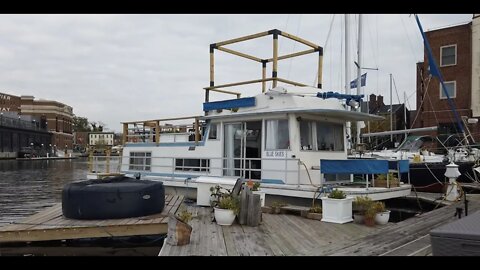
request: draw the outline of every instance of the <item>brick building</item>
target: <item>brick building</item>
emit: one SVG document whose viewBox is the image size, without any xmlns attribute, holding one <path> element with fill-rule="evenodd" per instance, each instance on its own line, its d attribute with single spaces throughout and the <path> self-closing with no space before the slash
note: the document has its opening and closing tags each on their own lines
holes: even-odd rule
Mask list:
<svg viewBox="0 0 480 270">
<path fill-rule="evenodd" d="M 57 101 L 39 99 L 41 100 L 37 100 L 32 96 L 16 96 L 3 93 L 0 93 L 0 112 L 4 112 L 4 114 L 17 114 L 23 116 L 30 116 L 40 129 L 44 129 L 51 133 L 52 133 L 50 144 L 58 150 L 72 149 L 73 142 L 72 125 L 73 111 L 72 107 Z"/>
<path fill-rule="evenodd" d="M 391 130 L 391 124 L 390 120 L 392 117 L 392 130 L 401 130 L 405 129 L 405 124 L 408 128 L 410 125 L 410 114 L 407 108 L 405 118 L 405 104 L 392 104 L 392 113 L 390 113 L 390 105 L 384 104 L 383 97 L 384 96 L 372 94 L 369 96 L 368 107 L 368 113 L 378 115 L 384 117 L 384 120 L 375 121 L 371 121 L 368 126 L 362 129 L 362 133 L 371 133 L 382 132 Z M 369 141 L 373 141 L 371 147 L 380 148 L 386 147 L 390 148 L 395 146 L 394 142 L 401 143 L 404 139 L 404 134 L 397 134 L 392 136 L 393 142 L 390 139 L 390 135 L 372 137 Z M 367 108 L 361 110 L 366 112 Z M 364 108 L 366 104 L 362 105 Z"/>
<path fill-rule="evenodd" d="M 478 74 L 479 59 L 475 60 L 480 54 L 472 54 L 473 46 L 478 51 L 480 35 L 478 28 L 475 33 L 476 38 L 472 39 L 472 34 L 475 30 L 472 26 L 472 22 L 464 24 L 429 31 L 425 33 L 431 47 L 433 55 L 443 77 L 448 94 L 455 105 L 459 117 L 471 118 L 480 116 L 480 85 L 476 85 L 471 77 L 475 75 L 475 70 Z M 426 49 L 424 55 L 424 61 L 417 64 L 417 113 L 414 127 L 423 127 L 438 126 L 438 130 L 430 135 L 438 136 L 440 140 L 445 140 L 454 134 L 458 134 L 458 130 L 454 114 L 449 104 L 447 96 L 442 89 L 439 80 L 429 74 L 429 65 Z M 480 133 L 479 124 L 467 124 L 476 141 L 480 141 Z M 474 16 L 473 23 L 476 28 L 480 27 L 478 16 Z M 476 63 L 477 67 L 473 69 L 472 60 Z"/>
</svg>

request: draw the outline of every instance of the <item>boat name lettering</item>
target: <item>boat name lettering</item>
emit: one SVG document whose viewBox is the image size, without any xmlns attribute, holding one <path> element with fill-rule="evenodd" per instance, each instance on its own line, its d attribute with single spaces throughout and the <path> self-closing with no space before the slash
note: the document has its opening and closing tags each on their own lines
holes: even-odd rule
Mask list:
<svg viewBox="0 0 480 270">
<path fill-rule="evenodd" d="M 282 158 L 286 157 L 286 152 L 284 151 L 266 151 L 266 157 L 275 158 Z"/>
</svg>

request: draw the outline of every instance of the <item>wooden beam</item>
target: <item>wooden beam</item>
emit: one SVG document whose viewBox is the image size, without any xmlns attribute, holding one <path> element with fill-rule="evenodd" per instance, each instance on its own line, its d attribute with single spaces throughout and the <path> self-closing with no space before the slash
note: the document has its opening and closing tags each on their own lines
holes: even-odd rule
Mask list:
<svg viewBox="0 0 480 270">
<path fill-rule="evenodd" d="M 211 50 L 210 55 L 210 84 L 214 83 L 214 50 Z"/>
<path fill-rule="evenodd" d="M 279 55 L 278 60 L 281 60 L 295 57 L 307 54 L 313 53 L 317 51 L 316 49 L 310 49 L 308 50 L 307 50 L 299 52 L 286 55 L 280 56 Z M 272 58 L 265 60 L 268 62 L 272 62 L 273 60 L 273 58 Z"/>
<path fill-rule="evenodd" d="M 147 122 L 164 121 L 170 121 L 177 120 L 192 119 L 198 117 L 202 117 L 200 116 L 187 116 L 189 117 L 185 117 L 169 118 L 158 119 L 146 120 L 136 121 L 122 122 L 122 124 L 135 124 Z"/>
<path fill-rule="evenodd" d="M 266 62 L 263 62 L 262 65 L 262 92 L 263 94 L 266 90 Z"/>
<path fill-rule="evenodd" d="M 70 239 L 93 238 L 102 237 L 123 236 L 150 235 L 163 234 L 167 233 L 168 226 L 167 223 L 153 223 L 149 224 L 116 225 L 104 226 L 82 227 L 68 227 L 54 228 L 50 229 L 48 228 L 36 230 L 37 229 L 18 231 L 6 231 L 0 232 L 0 243 L 15 242 L 27 242 L 40 241 L 61 240 Z"/>
<path fill-rule="evenodd" d="M 265 36 L 266 36 L 270 33 L 267 31 L 263 32 L 262 32 L 255 34 L 249 35 L 233 39 L 220 42 L 214 44 L 216 47 L 239 42 L 248 40 Z"/>
<path fill-rule="evenodd" d="M 277 78 L 278 81 L 290 84 L 296 86 L 307 86 L 307 85 L 300 83 L 284 79 L 280 78 Z"/>
<path fill-rule="evenodd" d="M 206 90 L 208 89 L 205 90 L 207 91 L 212 91 L 222 93 L 236 95 L 240 95 L 240 93 L 231 91 L 229 91 L 221 89 L 213 88 L 213 89 Z"/>
<path fill-rule="evenodd" d="M 236 55 L 242 57 L 255 61 L 260 62 L 262 61 L 262 59 L 246 54 L 233 50 L 222 47 L 218 47 L 217 49 L 222 51 Z"/>
<path fill-rule="evenodd" d="M 322 87 L 322 83 L 323 65 L 323 54 L 321 53 L 319 53 L 318 68 L 318 70 L 317 87 L 321 89 Z"/>
<path fill-rule="evenodd" d="M 278 59 L 278 35 L 279 34 L 275 33 L 273 35 L 273 63 L 272 74 L 273 82 L 272 86 L 274 89 L 277 85 L 277 79 Z"/>
<path fill-rule="evenodd" d="M 160 140 L 160 121 L 156 121 L 155 132 L 156 133 L 155 136 L 156 136 L 155 139 L 156 144 L 158 147 Z"/>
<path fill-rule="evenodd" d="M 281 35 L 292 40 L 302 43 L 306 45 L 315 49 L 317 49 L 321 47 L 313 43 L 296 36 L 289 34 L 285 32 L 280 32 L 280 36 Z"/>
<path fill-rule="evenodd" d="M 199 122 L 199 118 L 195 118 L 195 143 L 197 146 L 200 138 L 199 126 L 200 128 Z"/>
<path fill-rule="evenodd" d="M 256 80 L 245 81 L 241 82 L 228 84 L 214 86 L 212 87 L 207 87 L 203 89 L 210 90 L 221 88 L 235 86 L 249 84 L 262 82 L 264 80 L 262 79 L 258 79 Z M 273 78 L 267 78 L 269 79 L 265 79 L 265 81 L 273 80 Z M 239 93 L 234 93 L 237 94 Z M 222 91 L 224 91 L 223 89 Z"/>
</svg>

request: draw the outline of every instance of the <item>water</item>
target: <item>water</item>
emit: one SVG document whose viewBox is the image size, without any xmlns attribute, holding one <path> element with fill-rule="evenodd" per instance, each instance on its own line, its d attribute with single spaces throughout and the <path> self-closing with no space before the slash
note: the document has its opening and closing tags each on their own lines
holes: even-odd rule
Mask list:
<svg viewBox="0 0 480 270">
<path fill-rule="evenodd" d="M 34 214 L 61 201 L 61 192 L 64 185 L 74 181 L 86 180 L 87 168 L 87 159 L 78 159 L 74 160 L 42 160 L 28 161 L 0 160 L 0 227 Z M 99 255 L 104 256 L 127 255 L 140 256 L 138 255 L 157 256 L 163 241 L 145 241 L 154 242 L 154 246 L 142 245 L 142 240 L 137 240 L 133 243 L 127 239 L 122 239 L 118 242 L 106 239 L 107 241 L 102 240 L 100 245 L 98 241 L 86 243 L 78 241 L 54 241 L 47 243 L 35 243 L 28 246 L 10 245 L 1 244 L 0 249 L 0 255 L 74 255 Z"/>
</svg>

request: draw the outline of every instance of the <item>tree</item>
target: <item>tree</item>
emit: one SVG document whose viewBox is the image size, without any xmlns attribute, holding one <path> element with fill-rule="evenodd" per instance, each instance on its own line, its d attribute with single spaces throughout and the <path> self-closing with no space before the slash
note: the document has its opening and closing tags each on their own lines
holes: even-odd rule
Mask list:
<svg viewBox="0 0 480 270">
<path fill-rule="evenodd" d="M 89 125 L 88 119 L 85 117 L 74 116 L 73 119 L 73 131 L 76 132 L 87 132 L 91 131 L 91 129 Z"/>
</svg>

